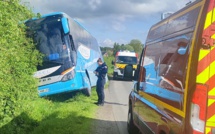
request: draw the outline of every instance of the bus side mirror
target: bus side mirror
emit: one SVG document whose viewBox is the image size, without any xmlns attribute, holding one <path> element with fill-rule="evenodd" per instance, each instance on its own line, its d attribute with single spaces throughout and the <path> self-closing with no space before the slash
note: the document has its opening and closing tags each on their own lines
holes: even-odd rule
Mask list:
<svg viewBox="0 0 215 134">
<path fill-rule="evenodd" d="M 64 33 L 64 34 L 68 34 L 70 30 L 69 31 L 69 26 L 67 18 L 63 17 L 64 18 L 61 18 L 62 25 Z"/>
</svg>

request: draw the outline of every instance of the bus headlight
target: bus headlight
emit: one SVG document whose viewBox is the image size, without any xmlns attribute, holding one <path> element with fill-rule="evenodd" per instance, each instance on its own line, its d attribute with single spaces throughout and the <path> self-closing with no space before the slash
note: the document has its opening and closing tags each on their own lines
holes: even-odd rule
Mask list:
<svg viewBox="0 0 215 134">
<path fill-rule="evenodd" d="M 71 70 L 71 71 L 65 74 L 61 80 L 62 81 L 67 81 L 73 79 L 75 75 L 75 71 L 73 70 Z"/>
</svg>

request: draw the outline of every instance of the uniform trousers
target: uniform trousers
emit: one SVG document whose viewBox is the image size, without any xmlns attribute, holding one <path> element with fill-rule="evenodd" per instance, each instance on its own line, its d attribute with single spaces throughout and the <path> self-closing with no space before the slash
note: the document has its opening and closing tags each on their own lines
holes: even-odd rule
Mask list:
<svg viewBox="0 0 215 134">
<path fill-rule="evenodd" d="M 105 94 L 104 93 L 104 89 L 105 81 L 107 80 L 103 79 L 98 79 L 97 81 L 96 90 L 98 97 L 98 104 L 104 104 Z"/>
</svg>

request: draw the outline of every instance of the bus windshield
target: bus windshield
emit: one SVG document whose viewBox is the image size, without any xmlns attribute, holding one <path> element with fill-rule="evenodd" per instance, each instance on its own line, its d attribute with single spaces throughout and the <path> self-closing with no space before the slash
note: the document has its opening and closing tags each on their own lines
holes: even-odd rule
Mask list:
<svg viewBox="0 0 215 134">
<path fill-rule="evenodd" d="M 63 31 L 61 20 L 60 18 L 55 18 L 49 19 L 45 18 L 41 18 L 41 19 L 34 20 L 26 22 L 26 25 L 29 27 L 28 34 L 31 38 L 32 36 L 36 46 L 36 47 L 43 55 L 43 64 L 38 66 L 38 70 L 40 70 L 57 66 L 60 66 L 60 68 L 55 74 L 55 75 L 60 74 L 67 69 L 70 68 L 75 65 L 74 58 L 73 60 L 72 54 L 72 50 L 71 48 L 69 35 L 65 35 Z"/>
<path fill-rule="evenodd" d="M 121 56 L 118 56 L 116 60 L 116 63 L 129 64 L 137 64 L 137 57 Z"/>
</svg>

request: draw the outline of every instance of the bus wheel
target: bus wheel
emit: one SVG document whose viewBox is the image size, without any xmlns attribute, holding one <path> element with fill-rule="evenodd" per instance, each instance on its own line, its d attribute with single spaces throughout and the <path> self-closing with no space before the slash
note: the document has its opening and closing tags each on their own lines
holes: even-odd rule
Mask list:
<svg viewBox="0 0 215 134">
<path fill-rule="evenodd" d="M 91 86 L 89 78 L 86 80 L 86 82 L 87 88 L 84 88 L 82 91 L 83 94 L 89 97 L 90 95 L 91 97 Z"/>
<path fill-rule="evenodd" d="M 89 97 L 90 95 L 91 97 L 91 88 L 89 86 L 88 88 L 84 88 L 82 91 L 83 94 Z"/>
</svg>

